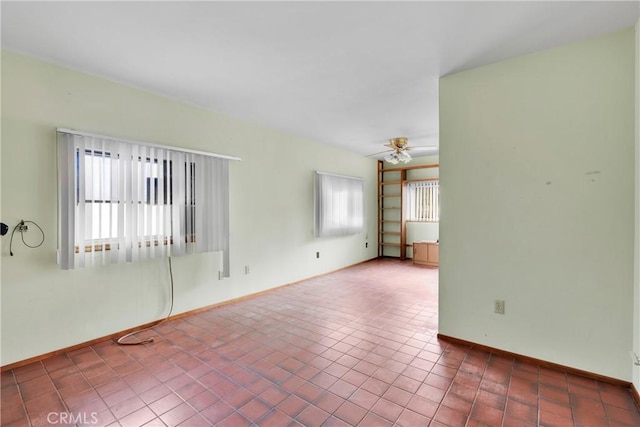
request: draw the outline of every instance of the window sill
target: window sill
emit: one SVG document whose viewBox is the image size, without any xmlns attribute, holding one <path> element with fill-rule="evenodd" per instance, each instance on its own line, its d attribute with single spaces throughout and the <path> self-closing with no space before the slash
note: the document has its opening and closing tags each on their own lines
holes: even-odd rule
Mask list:
<svg viewBox="0 0 640 427">
<path fill-rule="evenodd" d="M 117 246 L 117 243 L 95 243 L 95 244 L 84 245 L 84 252 L 86 253 L 95 252 L 110 251 L 113 245 Z M 161 241 L 159 240 L 146 241 L 144 242 L 138 242 L 138 248 L 140 248 L 144 245 L 148 248 L 152 246 L 158 246 L 162 245 L 165 246 L 169 245 L 173 245 L 173 239 L 169 240 L 165 239 Z M 189 243 L 195 243 L 196 241 L 195 236 L 189 237 Z M 75 253 L 80 253 L 80 247 L 75 246 Z"/>
</svg>

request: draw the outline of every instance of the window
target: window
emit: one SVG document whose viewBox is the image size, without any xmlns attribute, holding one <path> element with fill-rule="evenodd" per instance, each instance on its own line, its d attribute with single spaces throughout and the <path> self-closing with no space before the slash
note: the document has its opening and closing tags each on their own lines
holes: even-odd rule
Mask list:
<svg viewBox="0 0 640 427">
<path fill-rule="evenodd" d="M 60 260 L 63 269 L 83 267 L 87 264 L 129 262 L 147 258 L 213 251 L 223 251 L 224 273 L 228 276 L 228 196 L 228 159 L 166 147 L 160 147 L 58 130 L 58 164 L 60 209 Z"/>
<path fill-rule="evenodd" d="M 439 222 L 439 180 L 429 180 L 431 181 L 409 182 L 407 185 L 407 221 L 435 222 Z"/>
<path fill-rule="evenodd" d="M 362 179 L 324 173 L 316 171 L 316 191 L 315 228 L 317 237 L 355 234 L 364 230 L 364 207 L 363 184 Z"/>
<path fill-rule="evenodd" d="M 124 229 L 127 229 L 127 210 L 131 208 L 130 204 L 121 202 L 118 194 L 120 189 L 118 185 L 112 185 L 112 169 L 118 169 L 119 155 L 112 156 L 111 152 L 84 149 L 84 159 L 80 158 L 80 150 L 76 150 L 76 204 L 79 208 L 81 204 L 81 193 L 84 199 L 85 223 L 84 237 L 87 243 L 100 250 L 110 248 L 109 243 L 117 238 L 119 219 L 118 210 L 121 204 L 124 211 Z M 145 240 L 147 245 L 159 243 L 157 239 L 164 235 L 164 230 L 168 225 L 162 221 L 163 214 L 167 215 L 167 206 L 172 205 L 172 162 L 165 160 L 160 161 L 156 158 L 142 158 L 138 156 L 137 161 L 138 165 L 134 165 L 135 169 L 141 168 L 144 181 L 143 197 L 135 203 L 139 205 L 144 203 L 148 214 L 144 217 L 148 222 L 147 226 L 138 229 L 138 236 L 141 240 Z M 81 186 L 81 180 L 84 175 L 84 182 Z M 85 246 L 85 251 L 91 250 Z"/>
</svg>

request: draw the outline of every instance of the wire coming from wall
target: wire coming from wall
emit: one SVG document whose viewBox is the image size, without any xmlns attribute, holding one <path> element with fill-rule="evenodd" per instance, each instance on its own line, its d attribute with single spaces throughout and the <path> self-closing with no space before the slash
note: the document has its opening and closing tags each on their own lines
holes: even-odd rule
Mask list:
<svg viewBox="0 0 640 427">
<path fill-rule="evenodd" d="M 120 345 L 137 345 L 146 344 L 154 342 L 153 337 L 142 340 L 131 342 L 123 342 L 126 338 L 130 337 L 159 325 L 169 320 L 171 316 L 173 310 L 174 304 L 174 281 L 172 269 L 172 261 L 171 257 L 168 257 L 168 262 L 170 285 L 170 306 L 169 311 L 166 317 L 157 323 L 152 326 L 135 331 L 127 334 L 117 339 L 116 343 Z"/>
<path fill-rule="evenodd" d="M 33 221 L 29 220 L 20 220 L 20 222 L 13 228 L 10 239 L 9 252 L 10 250 L 10 256 L 14 256 L 12 249 L 12 245 L 15 232 L 18 231 L 21 233 L 21 239 L 23 243 L 26 247 L 34 249 L 40 247 L 44 243 L 45 239 L 45 234 L 42 228 L 38 224 Z M 26 242 L 24 238 L 24 233 L 28 231 L 28 224 L 33 224 L 37 228 L 38 228 L 42 236 L 42 238 L 38 244 L 31 245 Z"/>
</svg>

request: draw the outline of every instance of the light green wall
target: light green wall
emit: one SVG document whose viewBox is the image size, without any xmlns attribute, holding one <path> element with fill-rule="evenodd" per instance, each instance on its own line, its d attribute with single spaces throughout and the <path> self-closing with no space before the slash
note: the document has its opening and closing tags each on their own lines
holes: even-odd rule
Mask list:
<svg viewBox="0 0 640 427">
<path fill-rule="evenodd" d="M 635 94 L 635 138 L 636 142 L 635 161 L 636 186 L 635 197 L 635 257 L 634 304 L 634 329 L 633 333 L 634 339 L 633 347 L 635 354 L 640 357 L 640 20 L 638 20 L 635 29 L 635 77 L 636 81 Z M 633 383 L 637 391 L 640 391 L 640 366 L 635 366 L 633 372 Z"/>
<path fill-rule="evenodd" d="M 440 86 L 441 193 L 442 215 L 440 226 L 440 333 L 447 335 L 628 381 L 633 376 L 629 354 L 633 342 L 634 188 L 634 31 L 629 30 L 443 77 Z M 500 298 L 506 301 L 506 315 L 493 314 L 493 301 Z"/>
<path fill-rule="evenodd" d="M 165 261 L 157 260 L 140 263 L 62 271 L 56 264 L 57 217 L 55 146 L 55 127 L 61 127 L 242 157 L 242 162 L 233 162 L 230 169 L 231 279 L 217 280 L 218 254 L 204 254 L 173 258 L 176 296 L 174 314 L 183 312 L 289 283 L 376 257 L 376 161 L 371 159 L 254 125 L 98 78 L 65 69 L 10 52 L 2 51 L 1 219 L 12 226 L 22 219 L 30 219 L 40 224 L 46 233 L 46 241 L 40 249 L 28 249 L 14 238 L 14 257 L 9 256 L 9 238 L 2 237 L 1 308 L 1 365 L 8 364 L 146 323 L 164 317 L 168 308 L 168 268 Z M 367 205 L 366 232 L 349 237 L 317 239 L 313 237 L 313 170 L 364 177 Z M 245 275 L 245 266 L 250 266 L 250 274 Z"/>
</svg>

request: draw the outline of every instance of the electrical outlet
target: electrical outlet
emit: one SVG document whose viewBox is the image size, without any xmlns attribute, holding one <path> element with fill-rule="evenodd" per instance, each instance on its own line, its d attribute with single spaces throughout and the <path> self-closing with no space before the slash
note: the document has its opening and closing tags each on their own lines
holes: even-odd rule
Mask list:
<svg viewBox="0 0 640 427">
<path fill-rule="evenodd" d="M 498 314 L 505 314 L 505 301 L 503 300 L 495 300 L 494 305 L 494 312 Z"/>
<path fill-rule="evenodd" d="M 365 243 L 365 248 L 368 248 L 368 242 Z"/>
<path fill-rule="evenodd" d="M 250 266 L 246 265 L 245 268 L 245 274 L 250 274 Z"/>
<path fill-rule="evenodd" d="M 316 252 L 316 258 L 319 258 L 320 257 L 320 253 L 318 252 Z"/>
</svg>

